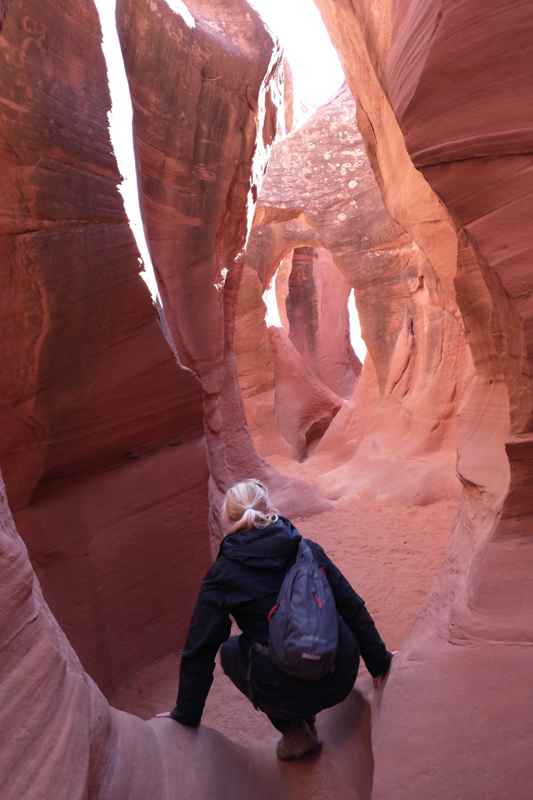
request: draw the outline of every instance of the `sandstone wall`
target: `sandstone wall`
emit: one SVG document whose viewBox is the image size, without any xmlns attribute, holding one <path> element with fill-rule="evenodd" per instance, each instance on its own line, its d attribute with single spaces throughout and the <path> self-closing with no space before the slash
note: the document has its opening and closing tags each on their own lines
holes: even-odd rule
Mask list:
<svg viewBox="0 0 533 800">
<path fill-rule="evenodd" d="M 0 752 L 0 792 L 3 800 L 42 800 L 52 798 L 59 800 L 145 800 L 149 797 L 159 800 L 179 800 L 184 797 L 213 798 L 213 787 L 219 787 L 223 773 L 225 789 L 238 800 L 255 796 L 262 800 L 277 796 L 283 791 L 282 780 L 259 758 L 208 728 L 193 733 L 168 719 L 147 723 L 134 716 L 112 709 L 83 668 L 44 600 L 39 583 L 31 569 L 26 548 L 18 535 L 7 503 L 4 483 L 0 476 L 0 564 L 2 569 L 0 647 L 2 654 L 0 692 L 2 729 L 12 732 L 3 742 Z"/>
<path fill-rule="evenodd" d="M 46 604 L 2 492 L 2 729 L 14 732 L 2 749 L 2 797 L 13 800 L 23 797 L 174 797 L 186 784 L 167 786 L 165 746 L 175 770 L 188 761 L 186 738 L 159 742 L 155 731 L 134 718 L 111 710 L 83 666 L 110 692 L 132 668 L 176 648 L 188 620 L 199 579 L 208 564 L 208 466 L 204 434 L 207 429 L 209 464 L 224 479 L 256 462 L 237 413 L 228 416 L 227 437 L 235 430 L 234 450 L 217 456 L 216 439 L 224 421 L 224 403 L 238 412 L 238 389 L 232 384 L 231 327 L 232 293 L 215 288 L 226 265 L 238 279 L 232 262 L 244 245 L 247 214 L 264 163 L 255 147 L 273 139 L 278 52 L 253 13 L 242 15 L 242 3 L 210 5 L 192 30 L 164 4 L 119 4 L 118 15 L 136 111 L 135 121 L 146 225 L 168 313 L 160 318 L 141 279 L 137 250 L 116 187 L 120 180 L 108 133 L 109 96 L 97 13 L 92 3 L 23 0 L 10 8 L 0 38 L 0 157 L 3 177 L 0 205 L 2 406 L 0 413 L 0 459 L 10 502 L 53 611 L 81 657 L 83 668 Z M 148 127 L 143 128 L 138 101 L 141 92 L 151 111 Z M 165 49 L 170 76 L 149 60 L 157 55 Z M 182 364 L 178 364 L 161 328 L 171 331 Z M 190 94 L 176 90 L 173 75 L 190 84 Z M 205 747 L 215 753 L 217 745 L 208 734 Z M 150 22 L 150 48 L 141 33 Z M 205 788 L 207 792 L 215 777 L 207 771 Z M 198 304 L 191 308 L 191 292 L 198 293 Z"/>
<path fill-rule="evenodd" d="M 10 501 L 51 605 L 91 673 L 107 690 L 120 679 L 133 663 L 167 651 L 177 641 L 176 621 L 166 591 L 184 604 L 184 627 L 196 584 L 207 562 L 207 479 L 200 389 L 194 375 L 179 367 L 161 331 L 158 315 L 140 276 L 137 250 L 116 186 L 121 181 L 109 139 L 107 116 L 110 103 L 97 14 L 93 5 L 26 2 L 8 15 L 2 35 L 0 149 L 4 176 L 0 201 L 2 407 L 0 411 L 0 456 Z M 174 573 L 182 558 L 175 542 L 181 528 L 184 542 L 194 542 L 190 580 L 176 592 Z M 145 579 L 147 558 L 161 583 Z M 146 640 L 146 625 L 155 617 L 159 620 Z M 64 69 L 65 53 L 72 53 L 69 69 Z M 183 475 L 182 463 L 189 463 L 189 474 Z"/>
<path fill-rule="evenodd" d="M 490 377 L 504 384 L 510 408 L 502 401 L 502 411 L 508 415 L 512 433 L 530 433 L 533 396 L 531 389 L 530 300 L 533 279 L 530 274 L 531 237 L 526 222 L 532 168 L 531 75 L 529 67 L 532 52 L 531 33 L 533 23 L 526 7 L 506 2 L 494 3 L 492 19 L 478 20 L 479 3 L 469 2 L 457 7 L 453 3 L 431 4 L 424 10 L 416 3 L 410 3 L 407 16 L 397 3 L 393 8 L 394 41 L 386 64 L 390 95 L 411 159 L 449 209 L 462 237 L 473 252 L 493 313 L 484 319 L 484 339 L 494 339 L 493 352 L 497 365 Z M 503 517 L 526 518 L 530 512 L 529 502 L 517 503 L 515 485 L 524 481 L 522 466 L 528 436 L 508 441 L 506 447 L 511 469 L 511 492 L 504 506 Z M 459 292 L 459 301 L 474 338 L 472 349 L 478 372 L 487 372 L 487 353 L 475 318 L 481 309 L 472 309 L 473 296 Z M 490 552 L 482 557 L 485 566 L 475 565 L 469 605 L 477 608 L 478 581 L 494 580 Z M 412 26 L 420 30 L 420 52 L 413 58 Z M 523 552 L 515 545 L 515 566 L 519 571 L 523 562 Z M 459 35 L 462 30 L 469 30 L 481 47 L 472 47 L 470 38 Z M 438 136 L 430 129 L 429 120 L 440 120 Z M 452 60 L 448 42 L 455 42 Z M 446 92 L 440 83 L 445 72 Z M 509 608 L 509 626 L 514 625 Z M 516 597 L 517 609 L 522 602 Z"/>
<path fill-rule="evenodd" d="M 197 17 L 196 28 L 189 28 L 160 0 L 155 3 L 122 1 L 118 3 L 118 24 L 134 109 L 134 124 L 146 231 L 165 307 L 165 315 L 181 362 L 195 373 L 201 383 L 210 479 L 210 526 L 215 548 L 220 532 L 218 512 L 224 490 L 241 477 L 254 475 L 268 479 L 279 505 L 294 510 L 319 504 L 308 487 L 298 484 L 293 487 L 259 458 L 248 431 L 237 378 L 233 343 L 236 297 L 241 280 L 243 251 L 270 148 L 277 129 L 277 112 L 282 100 L 282 54 L 256 14 L 244 0 L 235 0 L 231 3 L 195 1 L 188 6 Z M 162 64 L 158 53 L 177 46 L 192 50 L 185 70 L 177 51 Z M 180 113 L 168 115 L 178 96 Z"/>
<path fill-rule="evenodd" d="M 458 493 L 455 469 L 457 431 L 455 413 L 471 369 L 451 274 L 445 275 L 456 249 L 455 235 L 444 211 L 435 200 L 447 237 L 444 252 L 431 242 L 436 224 L 430 219 L 425 226 L 399 217 L 384 205 L 379 174 L 374 175 L 372 149 L 366 149 L 355 120 L 356 106 L 346 85 L 304 125 L 274 146 L 269 169 L 261 191 L 240 290 L 236 344 L 247 415 L 261 452 L 271 457 L 275 451 L 286 464 L 285 437 L 276 444 L 276 419 L 272 419 L 274 380 L 274 362 L 260 296 L 279 264 L 294 247 L 322 247 L 331 254 L 327 282 L 332 285 L 335 271 L 348 292 L 354 287 L 362 331 L 369 354 L 353 397 L 341 390 L 342 381 L 349 381 L 350 367 L 340 350 L 349 330 L 344 297 L 330 298 L 330 324 L 315 335 L 315 352 L 310 360 L 293 314 L 291 337 L 299 342 L 305 363 L 314 362 L 315 375 L 350 401 L 343 405 L 315 451 L 325 459 L 316 471 L 331 475 L 320 482 L 326 496 L 347 492 L 400 497 L 409 502 L 424 503 Z M 320 371 L 318 350 L 324 346 L 329 360 L 339 364 L 336 379 Z M 345 332 L 333 338 L 331 320 L 336 315 Z M 254 350 L 262 352 L 260 375 L 253 366 Z M 287 299 L 287 280 L 281 276 L 284 288 L 277 293 L 282 305 Z M 295 396 L 286 408 L 285 417 L 301 402 Z M 310 332 L 314 325 L 310 314 L 301 328 Z M 319 294 L 308 297 L 312 313 Z M 328 350 L 328 337 L 336 342 L 334 351 Z"/>
<path fill-rule="evenodd" d="M 531 741 L 522 707 L 524 697 L 531 631 L 522 614 L 529 583 L 523 571 L 528 559 L 529 502 L 524 502 L 528 471 L 528 436 L 531 398 L 528 341 L 528 233 L 523 222 L 529 171 L 531 16 L 525 6 L 499 1 L 488 12 L 480 2 L 362 2 L 316 0 L 343 60 L 351 88 L 358 99 L 358 119 L 388 209 L 429 258 L 440 293 L 456 306 L 449 309 L 464 327 L 471 360 L 464 372 L 457 421 L 457 471 L 463 485 L 463 505 L 440 586 L 407 645 L 382 706 L 375 734 L 376 777 L 374 791 L 376 798 L 424 796 L 449 797 L 453 793 L 496 798 L 505 794 L 511 781 L 517 796 L 526 798 L 527 790 L 514 782 L 519 773 L 524 786 L 532 779 L 519 748 L 510 756 L 497 743 Z M 515 673 L 513 687 L 503 693 L 495 689 L 504 670 Z M 394 724 L 401 716 L 409 727 L 394 730 Z M 509 441 L 503 449 L 510 429 L 522 433 Z"/>
</svg>

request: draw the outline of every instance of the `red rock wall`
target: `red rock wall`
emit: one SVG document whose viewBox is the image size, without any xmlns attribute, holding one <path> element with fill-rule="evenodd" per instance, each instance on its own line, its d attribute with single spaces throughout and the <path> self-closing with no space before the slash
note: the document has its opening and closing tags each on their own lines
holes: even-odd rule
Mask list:
<svg viewBox="0 0 533 800">
<path fill-rule="evenodd" d="M 474 248 L 483 268 L 501 288 L 500 292 L 511 300 L 512 312 L 502 320 L 501 354 L 505 364 L 506 381 L 510 395 L 512 427 L 516 431 L 528 430 L 531 425 L 533 395 L 528 377 L 531 348 L 528 332 L 528 299 L 530 246 L 526 223 L 531 176 L 531 149 L 532 131 L 530 94 L 531 16 L 527 7 L 500 0 L 492 6 L 493 18 L 481 24 L 478 19 L 479 2 L 437 4 L 429 3 L 423 12 L 418 3 L 411 3 L 406 17 L 404 5 L 394 7 L 395 43 L 388 61 L 390 95 L 412 160 L 444 202 Z M 408 32 L 413 26 L 423 31 L 422 52 L 413 57 L 414 43 Z M 431 121 L 437 118 L 441 121 L 437 137 L 431 130 Z M 482 37 L 483 51 L 472 44 L 471 37 Z M 455 60 L 451 63 L 448 43 L 453 39 Z M 490 36 L 491 29 L 501 31 L 502 36 Z M 457 34 L 462 29 L 471 32 L 462 38 Z M 508 42 L 513 42 L 512 53 L 508 53 Z"/>
<path fill-rule="evenodd" d="M 0 204 L 2 406 L 0 460 L 7 477 L 9 497 L 53 610 L 91 673 L 110 691 L 130 670 L 176 647 L 188 619 L 198 580 L 208 563 L 207 512 L 207 468 L 203 430 L 206 407 L 212 470 L 227 462 L 239 476 L 256 457 L 239 443 L 247 436 L 237 412 L 223 430 L 235 452 L 216 448 L 226 408 L 239 411 L 240 396 L 232 376 L 231 333 L 232 293 L 215 288 L 222 266 L 231 265 L 245 241 L 247 204 L 263 163 L 254 164 L 258 116 L 264 141 L 269 142 L 276 127 L 273 44 L 253 14 L 235 16 L 226 4 L 206 4 L 209 13 L 185 42 L 188 27 L 163 4 L 119 8 L 119 20 L 131 10 L 129 24 L 140 23 L 137 41 L 130 40 L 146 80 L 151 79 L 151 129 L 144 129 L 135 111 L 147 228 L 169 314 L 166 319 L 184 362 L 193 365 L 200 379 L 176 364 L 139 273 L 138 254 L 115 186 L 120 180 L 107 129 L 109 98 L 96 11 L 92 4 L 23 1 L 7 18 L 0 39 L 0 155 L 3 179 Z M 156 736 L 155 730 L 127 715 L 112 712 L 82 667 L 44 601 L 7 506 L 2 483 L 0 501 L 0 553 L 4 568 L 2 584 L 2 730 L 18 731 L 1 750 L 2 798 L 168 797 L 165 774 L 191 765 L 186 741 Z M 168 75 L 150 70 L 149 50 L 158 57 L 166 48 L 168 68 L 199 91 L 176 98 Z M 176 792 L 208 793 L 216 778 L 209 770 L 173 781 Z M 250 795 L 251 770 L 238 753 L 231 753 L 239 779 L 229 785 Z M 205 747 L 213 764 L 227 759 L 225 748 L 208 736 Z M 156 150 L 169 132 L 175 137 L 163 170 Z M 139 89 L 136 63 L 128 63 L 136 102 Z M 152 24 L 150 47 L 140 33 L 148 19 Z M 191 291 L 204 298 L 192 310 Z M 216 90 L 220 69 L 227 75 Z M 176 296 L 173 276 L 184 296 Z M 176 175 L 187 175 L 178 189 Z M 31 728 L 20 723 L 31 716 Z"/>
<path fill-rule="evenodd" d="M 182 362 L 197 375 L 202 387 L 210 478 L 211 530 L 215 540 L 220 536 L 218 513 L 223 492 L 235 481 L 250 475 L 267 477 L 279 504 L 287 503 L 287 491 L 291 510 L 314 502 L 309 488 L 288 489 L 287 482 L 268 467 L 256 453 L 246 423 L 237 377 L 233 344 L 236 295 L 241 281 L 242 254 L 269 148 L 277 128 L 277 111 L 281 103 L 281 55 L 259 18 L 244 1 L 188 3 L 197 27 L 191 29 L 162 2 L 120 0 L 117 6 L 118 25 L 134 108 L 134 124 L 146 231 L 159 282 L 169 328 Z M 169 115 L 168 110 L 175 105 L 178 92 L 181 112 Z M 174 52 L 162 66 L 159 52 Z M 181 50 L 190 54 L 183 69 Z"/>
<path fill-rule="evenodd" d="M 1 120 L 3 188 L 0 204 L 2 264 L 2 384 L 2 437 L 0 453 L 13 507 L 24 505 L 41 480 L 123 462 L 128 452 L 159 445 L 173 437 L 194 438 L 202 433 L 202 416 L 198 409 L 199 390 L 191 375 L 176 368 L 172 355 L 161 336 L 158 320 L 139 275 L 136 247 L 115 186 L 120 180 L 109 142 L 106 114 L 109 102 L 104 61 L 99 50 L 97 13 L 89 3 L 78 19 L 78 3 L 66 3 L 52 35 L 49 24 L 56 5 L 27 2 L 8 18 L 4 31 L 0 88 L 4 101 Z M 62 48 L 76 36 L 80 53 L 69 72 L 60 68 Z M 178 407 L 168 401 L 169 396 L 180 397 Z"/>
<path fill-rule="evenodd" d="M 195 0 L 196 27 L 190 28 L 160 0 L 118 3 L 119 28 L 134 102 L 136 143 L 146 226 L 170 330 L 181 361 L 194 372 L 177 368 L 138 273 L 137 253 L 115 186 L 119 179 L 107 132 L 108 97 L 96 13 L 89 3 L 24 0 L 9 14 L 0 39 L 0 205 L 2 406 L 0 459 L 20 526 L 51 603 L 83 660 L 103 685 L 117 685 L 132 665 L 166 651 L 174 642 L 176 605 L 187 619 L 194 585 L 207 560 L 207 475 L 214 504 L 229 481 L 253 472 L 271 478 L 282 509 L 312 511 L 313 492 L 275 475 L 254 452 L 236 376 L 245 316 L 253 330 L 262 313 L 261 294 L 280 258 L 295 247 L 327 247 L 358 296 L 369 355 L 351 407 L 343 406 L 330 424 L 338 401 L 301 366 L 310 356 L 291 313 L 300 354 L 283 333 L 273 331 L 262 374 L 277 411 L 296 409 L 284 434 L 297 456 L 329 425 L 317 452 L 346 458 L 345 472 L 332 478 L 331 495 L 366 479 L 385 493 L 400 485 L 411 503 L 453 490 L 455 455 L 465 502 L 441 585 L 400 657 L 374 719 L 375 797 L 483 796 L 499 800 L 512 784 L 519 800 L 530 792 L 528 691 L 530 682 L 529 555 L 530 394 L 525 224 L 507 254 L 528 193 L 527 121 L 509 107 L 526 103 L 528 40 L 520 7 L 498 3 L 499 35 L 475 2 L 401 5 L 319 0 L 359 100 L 359 134 L 347 91 L 319 113 L 299 140 L 297 131 L 277 150 L 245 265 L 240 254 L 247 235 L 246 210 L 253 205 L 264 163 L 256 144 L 273 140 L 278 56 L 256 16 L 240 1 Z M 174 728 L 151 726 L 111 710 L 83 669 L 45 603 L 7 506 L 2 484 L 0 491 L 2 650 L 0 713 L 3 730 L 17 731 L 1 750 L 2 797 L 138 797 L 207 796 L 216 778 L 213 764 L 228 769 L 230 796 L 279 796 L 279 790 L 244 756 L 207 734 L 198 745 Z M 466 62 L 484 47 L 497 67 L 498 108 L 474 79 L 480 64 Z M 435 115 L 462 100 L 459 76 L 476 99 L 476 115 L 435 126 Z M 499 36 L 523 45 L 503 65 Z M 509 480 L 512 486 L 500 527 L 490 538 Z M 465 73 L 441 84 L 449 68 L 468 64 Z M 465 51 L 464 31 L 475 31 L 477 45 Z M 506 152 L 505 109 L 514 125 Z M 263 348 L 267 332 L 260 325 L 253 341 Z M 502 693 L 501 675 L 511 672 L 512 686 Z M 334 150 L 326 135 L 330 124 L 338 135 Z M 519 434 L 503 446 L 510 423 Z M 256 372 L 249 375 L 250 394 L 257 392 Z M 204 459 L 203 423 L 206 431 L 209 474 Z M 190 770 L 194 757 L 207 769 Z"/>
<path fill-rule="evenodd" d="M 307 367 L 313 371 L 327 387 L 341 397 L 348 398 L 353 392 L 355 381 L 361 370 L 361 365 L 351 346 L 348 307 L 350 286 L 336 266 L 330 253 L 322 248 L 297 248 L 294 252 L 285 301 L 290 336 Z"/>
<path fill-rule="evenodd" d="M 10 501 L 51 605 L 92 675 L 107 689 L 122 678 L 134 660 L 154 658 L 174 646 L 179 632 L 160 584 L 147 580 L 147 571 L 159 572 L 162 582 L 183 607 L 182 631 L 190 611 L 193 591 L 207 562 L 207 469 L 202 441 L 203 419 L 200 390 L 193 374 L 179 367 L 162 334 L 156 310 L 139 275 L 138 252 L 116 187 L 120 179 L 108 134 L 107 113 L 110 103 L 97 14 L 92 5 L 26 2 L 7 17 L 2 36 L 0 80 L 0 149 L 4 179 L 0 196 L 0 251 L 3 267 L 0 277 L 2 392 L 0 454 Z M 195 541 L 190 578 L 179 591 L 175 589 L 176 531 L 180 530 L 185 543 Z M 64 54 L 77 42 L 71 68 L 64 70 Z M 146 624 L 155 617 L 161 620 L 146 640 Z M 190 464 L 186 479 L 182 463 Z"/>
<path fill-rule="evenodd" d="M 456 315 L 463 323 L 471 359 L 457 388 L 462 396 L 457 419 L 457 470 L 463 484 L 463 504 L 439 587 L 406 646 L 382 703 L 375 733 L 375 797 L 505 796 L 511 783 L 516 797 L 527 798 L 532 775 L 524 755 L 532 740 L 523 706 L 529 680 L 531 628 L 527 619 L 530 599 L 529 562 L 529 435 L 531 404 L 528 333 L 528 229 L 525 218 L 530 167 L 531 15 L 525 5 L 499 1 L 489 8 L 477 1 L 363 3 L 316 1 L 342 56 L 352 90 L 357 95 L 359 120 L 388 208 L 429 256 L 443 292 L 456 298 Z M 394 728 L 399 719 L 412 720 L 408 736 Z M 513 673 L 513 685 L 499 691 L 502 673 Z M 510 428 L 521 434 L 504 445 Z M 513 752 L 501 750 L 502 740 L 512 744 Z"/>
<path fill-rule="evenodd" d="M 413 162 L 446 204 L 474 253 L 495 311 L 491 326 L 498 338 L 495 347 L 499 367 L 497 378 L 504 381 L 508 396 L 511 431 L 521 434 L 505 444 L 510 466 L 511 489 L 503 508 L 503 520 L 486 548 L 475 561 L 467 609 L 457 609 L 454 620 L 467 634 L 502 639 L 532 639 L 531 628 L 518 621 L 529 586 L 523 575 L 524 551 L 518 542 L 528 543 L 521 532 L 532 510 L 523 486 L 528 484 L 528 434 L 532 429 L 531 347 L 529 329 L 531 283 L 529 260 L 532 244 L 526 221 L 529 210 L 528 196 L 533 160 L 529 146 L 532 136 L 530 91 L 533 79 L 530 73 L 532 19 L 526 8 L 506 2 L 496 2 L 491 20 L 478 21 L 479 5 L 473 1 L 458 5 L 444 3 L 430 25 L 418 4 L 412 3 L 406 20 L 399 8 L 394 8 L 395 42 L 389 57 L 388 68 L 391 98 Z M 409 34 L 412 24 L 425 31 L 423 42 L 424 62 L 413 58 L 413 41 Z M 504 595 L 505 614 L 493 614 L 488 589 L 494 597 Z M 445 121 L 436 137 L 427 120 L 438 117 Z M 470 38 L 457 35 L 466 29 L 482 43 L 482 48 L 471 46 Z M 464 297 L 465 316 L 472 316 L 471 297 Z M 449 40 L 454 41 L 455 59 L 450 63 Z M 442 75 L 446 74 L 447 92 L 442 92 Z M 515 540 L 515 546 L 501 544 L 510 537 Z M 498 560 L 505 562 L 505 572 L 497 568 Z M 482 353 L 478 357 L 478 368 L 483 370 Z M 509 587 L 511 573 L 515 589 Z M 450 113 L 459 107 L 462 113 Z"/>
<path fill-rule="evenodd" d="M 308 456 L 311 450 L 322 437 L 341 407 L 341 399 L 326 387 L 306 365 L 283 328 L 271 327 L 269 331 L 274 367 L 274 412 L 279 430 L 284 439 L 290 445 L 292 457 L 301 462 Z"/>
<path fill-rule="evenodd" d="M 4 738 L 0 754 L 0 793 L 3 800 L 38 800 L 52 798 L 56 800 L 117 800 L 122 797 L 131 800 L 180 800 L 184 797 L 208 798 L 213 796 L 213 787 L 219 787 L 222 773 L 227 791 L 238 800 L 245 800 L 253 795 L 262 800 L 281 795 L 283 787 L 278 774 L 267 767 L 261 757 L 233 744 L 215 731 L 206 728 L 193 734 L 168 719 L 147 723 L 134 716 L 112 709 L 86 673 L 43 599 L 39 583 L 32 571 L 24 545 L 17 533 L 7 502 L 4 484 L 0 475 L 0 562 L 2 569 L 0 600 L 2 623 L 0 627 L 1 671 L 0 692 L 2 729 L 11 731 L 12 735 Z M 201 769 L 190 768 L 196 763 L 201 763 Z"/>
<path fill-rule="evenodd" d="M 435 197 L 430 212 L 422 205 L 416 171 L 412 169 L 413 192 L 421 208 L 408 207 L 399 191 L 398 208 L 387 209 L 383 201 L 380 172 L 373 174 L 374 153 L 370 147 L 365 153 L 363 138 L 355 122 L 355 101 L 346 86 L 301 128 L 276 144 L 260 197 L 247 255 L 238 308 L 239 367 L 248 420 L 260 449 L 271 457 L 276 428 L 269 414 L 273 384 L 273 362 L 264 325 L 262 337 L 257 333 L 264 310 L 259 297 L 281 259 L 295 247 L 322 247 L 329 251 L 348 288 L 354 287 L 368 357 L 352 402 L 342 408 L 318 449 L 344 465 L 344 476 L 336 475 L 337 486 L 323 486 L 325 494 L 359 490 L 378 494 L 394 492 L 406 502 L 424 503 L 459 492 L 455 471 L 457 427 L 454 412 L 470 367 L 452 279 L 458 242 L 450 222 Z M 252 365 L 254 348 L 261 353 L 259 378 Z M 434 236 L 441 225 L 445 247 L 435 247 Z M 344 313 L 346 308 L 333 304 L 331 314 Z M 339 362 L 339 352 L 327 356 Z M 286 458 L 282 445 L 276 451 Z M 345 338 L 349 330 L 344 316 Z"/>
</svg>

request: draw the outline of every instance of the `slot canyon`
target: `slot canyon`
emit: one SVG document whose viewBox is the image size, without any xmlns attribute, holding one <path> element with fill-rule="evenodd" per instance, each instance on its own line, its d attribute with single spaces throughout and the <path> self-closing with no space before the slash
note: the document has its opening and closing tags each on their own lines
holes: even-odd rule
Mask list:
<svg viewBox="0 0 533 800">
<path fill-rule="evenodd" d="M 295 0 L 294 9 L 311 6 L 338 55 L 345 80 L 313 107 L 302 101 L 290 54 L 255 0 L 0 0 L 0 644 L 0 800 L 209 800 L 216 799 L 529 800 L 532 792 L 533 671 L 533 498 L 533 267 L 529 206 L 533 180 L 533 8 L 523 0 Z M 251 476 L 267 483 L 277 509 L 324 547 L 366 602 L 389 648 L 398 650 L 384 688 L 376 689 L 363 665 L 350 697 L 318 718 L 324 746 L 319 758 L 286 765 L 275 760 L 276 731 L 217 667 L 200 728 L 191 729 L 157 716 L 175 703 L 180 657 L 198 590 L 225 534 L 220 505 L 229 486 Z M 129 112 L 116 106 L 104 13 L 110 14 Z M 123 155 L 132 152 L 132 200 L 126 198 Z M 298 35 L 303 49 L 313 49 L 303 17 Z M 112 136 L 117 120 L 127 127 L 127 143 Z"/>
</svg>

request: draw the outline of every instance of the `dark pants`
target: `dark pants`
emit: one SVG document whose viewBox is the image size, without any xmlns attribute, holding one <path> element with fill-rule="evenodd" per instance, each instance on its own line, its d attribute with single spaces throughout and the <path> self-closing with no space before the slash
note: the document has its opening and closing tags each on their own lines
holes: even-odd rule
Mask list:
<svg viewBox="0 0 533 800">
<path fill-rule="evenodd" d="M 221 663 L 225 673 L 239 690 L 256 705 L 252 682 L 253 659 L 255 654 L 243 645 L 239 636 L 233 636 L 224 643 L 220 652 Z M 284 719 L 270 715 L 267 709 L 263 709 L 273 726 L 283 734 L 287 733 L 296 726 L 305 721 L 314 723 L 314 715 L 306 720 L 302 718 Z"/>
<path fill-rule="evenodd" d="M 347 637 L 342 637 L 344 644 L 339 650 L 335 672 L 325 678 L 315 682 L 301 680 L 285 674 L 273 664 L 267 654 L 256 652 L 242 637 L 234 636 L 227 640 L 223 645 L 220 652 L 222 666 L 225 673 L 242 693 L 251 700 L 255 707 L 263 711 L 277 730 L 284 734 L 305 721 L 314 724 L 315 714 L 342 701 L 352 689 L 357 673 L 359 659 L 358 650 L 349 632 Z"/>
</svg>

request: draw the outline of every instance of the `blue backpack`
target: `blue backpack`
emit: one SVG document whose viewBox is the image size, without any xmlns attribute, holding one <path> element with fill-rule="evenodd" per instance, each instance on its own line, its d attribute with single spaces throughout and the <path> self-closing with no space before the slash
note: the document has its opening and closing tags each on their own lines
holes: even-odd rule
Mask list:
<svg viewBox="0 0 533 800">
<path fill-rule="evenodd" d="M 338 614 L 334 597 L 324 570 L 318 565 L 308 541 L 301 539 L 295 563 L 288 571 L 282 584 L 276 604 L 269 614 L 269 655 L 273 662 L 282 670 L 302 680 L 318 680 L 334 670 L 338 643 Z"/>
</svg>

